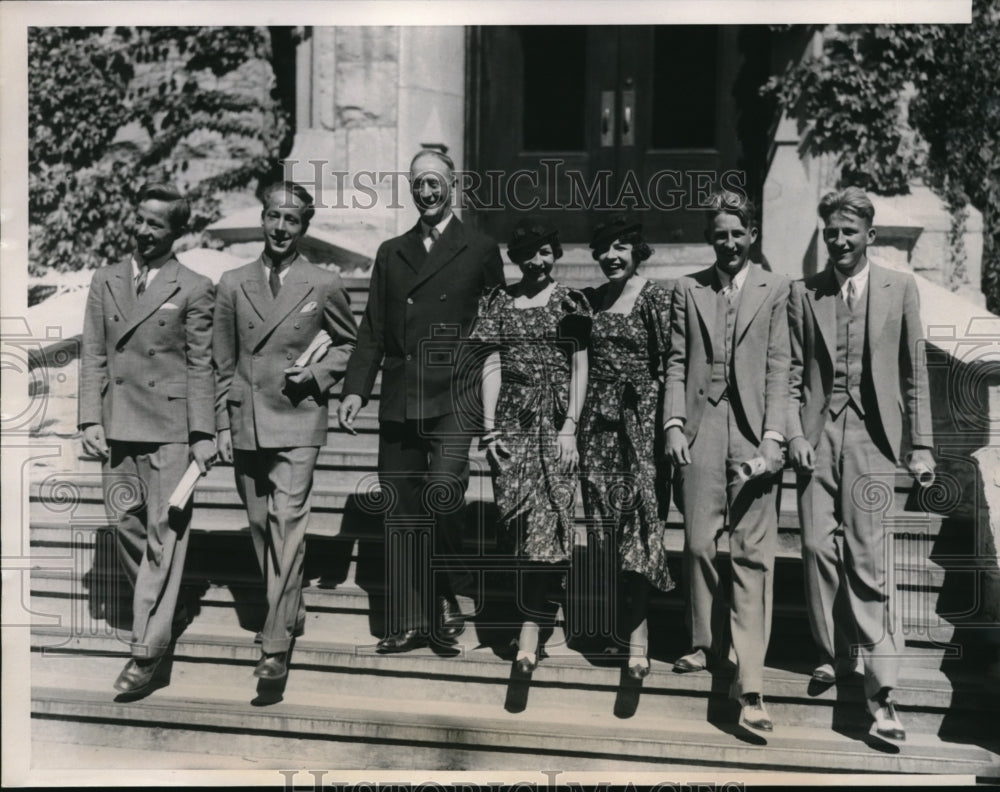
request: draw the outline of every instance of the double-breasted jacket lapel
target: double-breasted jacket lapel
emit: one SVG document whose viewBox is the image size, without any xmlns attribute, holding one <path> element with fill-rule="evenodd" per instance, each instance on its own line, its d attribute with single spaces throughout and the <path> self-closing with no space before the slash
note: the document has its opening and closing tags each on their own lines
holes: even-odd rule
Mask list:
<svg viewBox="0 0 1000 792">
<path fill-rule="evenodd" d="M 456 257 L 467 245 L 463 228 L 457 217 L 453 217 L 439 238 L 428 253 L 415 279 L 410 287 L 410 292 L 413 292 Z M 418 234 L 417 244 L 423 246 Z"/>
<path fill-rule="evenodd" d="M 291 264 L 281 288 L 276 297 L 272 298 L 263 317 L 264 321 L 255 335 L 250 338 L 251 349 L 257 351 L 271 333 L 314 288 L 309 280 L 308 271 L 303 259 L 299 258 Z M 258 289 L 258 294 L 263 290 Z"/>
<path fill-rule="evenodd" d="M 240 284 L 242 289 L 253 309 L 262 321 L 266 318 L 273 302 L 273 298 L 268 284 L 264 276 L 263 262 L 259 258 L 249 266 L 247 275 Z"/>
<path fill-rule="evenodd" d="M 123 322 L 129 322 L 135 306 L 134 282 L 132 278 L 132 267 L 130 259 L 116 265 L 107 282 L 110 293 Z"/>
<path fill-rule="evenodd" d="M 154 312 L 179 290 L 179 286 L 177 282 L 179 263 L 176 258 L 171 258 L 161 265 L 160 269 L 141 296 L 134 298 L 133 308 L 127 320 L 123 330 L 123 336 L 130 334 L 136 327 Z M 127 287 L 130 291 L 134 288 L 130 282 Z M 131 262 L 129 262 L 129 272 L 131 272 Z"/>
<path fill-rule="evenodd" d="M 397 252 L 406 264 L 413 275 L 418 275 L 426 261 L 428 254 L 424 246 L 419 220 L 416 225 L 408 232 L 402 236 Z"/>
</svg>

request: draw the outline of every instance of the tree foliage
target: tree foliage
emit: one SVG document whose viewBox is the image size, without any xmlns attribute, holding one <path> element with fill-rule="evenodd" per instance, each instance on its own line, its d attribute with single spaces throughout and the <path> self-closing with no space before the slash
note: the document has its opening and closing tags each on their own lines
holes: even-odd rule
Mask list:
<svg viewBox="0 0 1000 792">
<path fill-rule="evenodd" d="M 259 83 L 238 80 L 239 70 L 251 61 L 270 62 L 270 41 L 266 29 L 247 27 L 70 28 L 48 27 L 29 30 L 29 270 L 34 274 L 91 268 L 122 257 L 128 249 L 133 200 L 138 186 L 149 180 L 177 182 L 192 200 L 191 231 L 199 231 L 219 217 L 217 192 L 242 188 L 273 169 L 289 140 L 288 120 L 273 91 L 262 100 Z M 208 176 L 191 176 L 193 160 L 207 155 L 219 164 Z"/>
<path fill-rule="evenodd" d="M 913 177 L 922 177 L 946 202 L 960 225 L 968 203 L 983 213 L 985 233 L 982 286 L 990 310 L 1000 314 L 1000 79 L 1000 0 L 973 0 L 973 21 L 967 25 L 872 25 L 838 26 L 825 31 L 821 54 L 794 64 L 764 88 L 792 115 L 807 125 L 806 148 L 813 153 L 835 153 L 841 169 L 841 184 L 854 184 L 879 194 L 905 194 Z"/>
</svg>

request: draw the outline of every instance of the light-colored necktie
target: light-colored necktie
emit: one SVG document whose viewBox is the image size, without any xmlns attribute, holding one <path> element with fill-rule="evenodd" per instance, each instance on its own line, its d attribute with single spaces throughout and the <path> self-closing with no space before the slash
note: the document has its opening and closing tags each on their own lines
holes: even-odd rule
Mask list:
<svg viewBox="0 0 1000 792">
<path fill-rule="evenodd" d="M 847 306 L 852 313 L 854 312 L 858 297 L 856 285 L 853 279 L 849 279 L 848 282 L 846 301 Z"/>
<path fill-rule="evenodd" d="M 428 239 L 429 237 L 428 252 L 433 248 L 440 236 L 440 232 L 435 226 L 429 229 Z"/>
<path fill-rule="evenodd" d="M 148 273 L 148 265 L 143 265 L 139 268 L 139 272 L 135 280 L 135 288 L 136 296 L 138 297 L 142 295 L 146 289 Z"/>
<path fill-rule="evenodd" d="M 729 304 L 732 305 L 736 300 L 738 293 L 735 283 L 731 281 L 729 284 L 724 287 L 723 294 L 726 298 Z"/>
</svg>

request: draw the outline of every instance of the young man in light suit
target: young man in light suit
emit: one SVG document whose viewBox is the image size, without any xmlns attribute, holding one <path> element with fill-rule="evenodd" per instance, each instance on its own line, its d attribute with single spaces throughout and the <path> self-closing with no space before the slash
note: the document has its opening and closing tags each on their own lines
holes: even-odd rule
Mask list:
<svg viewBox="0 0 1000 792">
<path fill-rule="evenodd" d="M 664 413 L 668 454 L 679 469 L 685 526 L 684 569 L 688 588 L 687 615 L 692 635 L 692 651 L 674 663 L 678 673 L 702 670 L 721 655 L 725 630 L 712 618 L 723 598 L 716 563 L 717 542 L 728 521 L 733 586 L 728 622 L 738 666 L 730 693 L 741 703 L 740 724 L 766 733 L 774 728 L 763 703 L 763 666 L 770 633 L 774 558 L 776 544 L 779 477 L 784 461 L 782 446 L 788 405 L 789 356 L 787 314 L 788 280 L 748 262 L 748 254 L 758 234 L 753 203 L 737 193 L 722 192 L 712 195 L 706 240 L 715 248 L 715 266 L 679 280 L 674 291 Z M 738 472 L 741 464 L 760 457 L 763 469 L 753 478 L 743 482 Z"/>
<path fill-rule="evenodd" d="M 80 365 L 79 419 L 84 451 L 103 459 L 102 476 L 108 509 L 127 492 L 134 502 L 118 516 L 116 536 L 120 563 L 134 589 L 131 658 L 115 682 L 115 688 L 129 697 L 140 697 L 159 686 L 156 671 L 177 631 L 184 626 L 184 613 L 175 613 L 189 537 L 190 506 L 181 513 L 170 513 L 167 502 L 192 459 L 204 473 L 215 456 L 214 383 L 210 353 L 213 287 L 210 280 L 182 266 L 172 254 L 172 244 L 182 234 L 191 213 L 188 203 L 172 185 L 148 184 L 141 189 L 137 200 L 134 255 L 128 260 L 96 271 L 92 280 L 86 306 Z"/>
<path fill-rule="evenodd" d="M 864 191 L 853 187 L 825 195 L 818 206 L 831 265 L 824 271 L 793 285 L 789 306 L 792 400 L 788 424 L 789 456 L 797 471 L 806 598 L 810 625 L 821 656 L 812 678 L 827 685 L 853 672 L 852 646 L 858 648 L 865 668 L 865 694 L 878 734 L 890 739 L 906 739 L 890 693 L 896 684 L 902 641 L 892 611 L 885 559 L 891 559 L 881 515 L 865 503 L 864 488 L 886 483 L 892 491 L 903 438 L 904 414 L 908 423 L 911 473 L 932 472 L 935 464 L 929 445 L 930 416 L 927 372 L 917 345 L 922 336 L 916 281 L 911 275 L 887 270 L 869 261 L 867 250 L 875 238 L 874 207 Z"/>
<path fill-rule="evenodd" d="M 432 642 L 452 643 L 465 627 L 455 601 L 455 570 L 446 569 L 432 581 L 431 560 L 406 544 L 413 539 L 418 546 L 427 527 L 433 541 L 430 551 L 440 562 L 453 561 L 460 551 L 464 499 L 469 477 L 472 406 L 478 401 L 480 364 L 470 365 L 468 335 L 477 311 L 479 296 L 487 289 L 504 283 L 502 263 L 496 242 L 464 225 L 452 212 L 451 199 L 455 179 L 453 162 L 446 154 L 430 149 L 419 152 L 410 163 L 411 193 L 420 215 L 419 223 L 402 235 L 384 242 L 378 250 L 372 272 L 368 304 L 359 331 L 358 347 L 345 378 L 339 420 L 350 432 L 358 411 L 369 397 L 381 369 L 379 468 L 381 486 L 395 495 L 393 509 L 387 517 L 387 542 L 391 572 L 386 580 L 389 606 L 387 634 L 377 644 L 381 653 L 404 652 Z"/>
<path fill-rule="evenodd" d="M 261 633 L 262 655 L 253 673 L 264 680 L 285 678 L 293 638 L 303 633 L 305 614 L 302 593 L 305 540 L 315 462 L 327 438 L 329 391 L 343 373 L 355 345 L 356 326 L 340 276 L 311 264 L 296 249 L 314 213 L 313 199 L 305 189 L 292 182 L 280 182 L 266 189 L 261 199 L 265 250 L 254 262 L 224 274 L 220 280 L 214 318 L 213 354 L 218 374 L 216 413 L 221 457 L 233 462 L 238 490 L 247 510 L 253 543 L 265 581 L 268 612 Z M 294 363 L 322 330 L 332 340 L 323 357 L 301 368 Z"/>
</svg>

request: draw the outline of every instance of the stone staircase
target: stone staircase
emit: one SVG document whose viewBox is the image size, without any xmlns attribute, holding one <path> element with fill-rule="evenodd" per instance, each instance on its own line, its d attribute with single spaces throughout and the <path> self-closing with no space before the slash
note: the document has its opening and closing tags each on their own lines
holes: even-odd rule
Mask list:
<svg viewBox="0 0 1000 792">
<path fill-rule="evenodd" d="M 817 687 L 808 677 L 815 657 L 804 611 L 793 477 L 783 478 L 773 633 L 767 660 L 765 695 L 776 730 L 766 737 L 736 727 L 737 709 L 727 698 L 730 669 L 675 676 L 670 663 L 687 648 L 680 589 L 655 597 L 650 618 L 652 674 L 641 683 L 631 680 L 581 625 L 592 607 L 581 572 L 598 558 L 596 535 L 579 520 L 574 563 L 553 599 L 559 607 L 545 658 L 529 681 L 513 671 L 508 644 L 517 631 L 510 562 L 496 550 L 490 477 L 482 454 L 473 453 L 464 550 L 475 581 L 458 599 L 469 625 L 453 653 L 424 649 L 398 656 L 378 656 L 373 649 L 385 623 L 384 546 L 376 475 L 377 392 L 357 423 L 357 437 L 340 431 L 334 416 L 316 473 L 306 559 L 306 630 L 295 646 L 288 678 L 279 684 L 259 682 L 250 674 L 260 652 L 252 639 L 262 620 L 263 595 L 246 525 L 229 466 L 216 466 L 197 489 L 183 599 L 192 622 L 177 639 L 168 686 L 137 702 L 121 701 L 111 686 L 128 653 L 127 586 L 115 568 L 113 534 L 103 506 L 98 461 L 84 457 L 76 438 L 58 440 L 60 454 L 36 460 L 28 503 L 31 550 L 31 740 L 49 767 L 106 767 L 276 769 L 295 767 L 385 770 L 524 770 L 752 773 L 756 771 L 935 774 L 1000 779 L 1000 735 L 995 724 L 1000 685 L 984 672 L 991 658 L 978 640 L 977 563 L 967 520 L 939 507 L 947 500 L 933 489 L 915 492 L 902 472 L 886 488 L 887 523 L 894 532 L 894 571 L 906 648 L 898 697 L 909 739 L 898 746 L 870 736 L 859 676 L 831 688 Z M 556 274 L 570 285 L 601 282 L 595 266 L 580 259 Z M 680 580 L 681 521 L 672 507 L 669 544 L 676 579 Z M 365 282 L 351 279 L 352 304 L 360 314 L 366 298 Z"/>
</svg>

